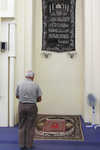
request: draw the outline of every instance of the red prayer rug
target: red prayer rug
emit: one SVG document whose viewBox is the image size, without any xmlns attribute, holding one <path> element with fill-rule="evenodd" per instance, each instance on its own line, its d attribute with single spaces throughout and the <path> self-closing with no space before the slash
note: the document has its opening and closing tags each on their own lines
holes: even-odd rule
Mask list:
<svg viewBox="0 0 100 150">
<path fill-rule="evenodd" d="M 42 130 L 42 132 L 48 133 L 47 132 L 49 133 L 52 132 L 65 132 L 66 126 L 66 121 L 64 120 L 53 120 L 49 119 L 48 121 L 47 119 Z"/>
</svg>

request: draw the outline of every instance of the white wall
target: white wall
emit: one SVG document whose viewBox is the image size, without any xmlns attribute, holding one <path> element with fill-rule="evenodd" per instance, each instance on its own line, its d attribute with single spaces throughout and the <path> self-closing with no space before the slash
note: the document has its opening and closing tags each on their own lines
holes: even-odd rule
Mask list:
<svg viewBox="0 0 100 150">
<path fill-rule="evenodd" d="M 1 32 L 1 17 L 0 19 L 0 34 Z M 1 97 L 1 86 L 0 87 L 0 99 Z M 1 50 L 0 52 L 0 63 L 1 61 Z M 1 33 L 0 35 L 0 42 L 1 40 Z M 1 62 L 0 64 L 0 71 L 1 69 Z M 1 80 L 0 79 L 0 83 L 1 85 Z M 0 76 L 1 78 L 1 73 Z"/>
<path fill-rule="evenodd" d="M 6 1 L 0 0 L 0 41 L 5 42 L 7 42 L 7 50 L 5 51 L 0 51 L 0 97 L 1 95 L 0 102 L 0 126 L 9 126 L 7 125 L 13 126 L 14 124 L 14 113 L 15 105 L 14 107 L 15 102 L 14 85 L 14 64 L 15 60 L 16 38 L 15 40 L 16 35 L 17 34 L 12 31 L 15 31 L 15 28 L 10 28 L 14 26 L 16 26 L 16 16 L 17 12 L 16 14 L 14 7 L 15 4 L 17 9 L 16 0 L 12 0 Z M 12 60 L 14 60 L 13 62 L 12 64 Z M 13 65 L 13 69 L 12 71 L 12 67 Z"/>
<path fill-rule="evenodd" d="M 18 15 L 17 20 L 18 18 L 17 25 L 17 48 L 16 63 L 15 80 L 15 91 L 16 89 L 17 84 L 25 79 L 25 73 L 27 70 L 34 69 L 35 56 L 34 51 L 35 46 L 34 41 L 35 41 L 34 37 L 35 27 L 35 20 L 34 22 L 35 17 L 35 13 L 33 8 L 35 8 L 35 1 L 31 0 L 18 0 Z M 16 98 L 16 106 L 15 110 L 16 122 L 18 121 L 18 101 Z"/>
<path fill-rule="evenodd" d="M 33 18 L 31 17 L 35 15 L 31 15 L 34 14 L 34 10 L 31 8 L 34 7 L 35 2 L 31 0 L 21 0 L 21 1 L 19 0 L 18 3 L 18 20 L 17 25 L 18 23 L 17 34 L 17 50 L 16 67 L 16 73 L 17 77 L 16 80 L 16 84 L 20 81 L 24 80 L 25 73 L 28 69 L 32 69 L 34 66 L 33 62 L 34 58 L 34 49 L 31 48 L 34 48 L 34 44 L 33 46 L 34 40 L 34 35 L 31 33 L 34 32 L 34 28 L 33 30 L 34 24 L 34 16 Z M 20 74 L 17 73 L 20 72 Z"/>
<path fill-rule="evenodd" d="M 43 93 L 43 101 L 39 104 L 38 105 L 39 109 L 39 113 L 50 114 L 81 114 L 81 109 L 82 89 L 82 19 L 81 21 L 82 13 L 82 9 L 81 0 L 77 0 L 76 5 L 76 50 L 78 54 L 72 59 L 66 54 L 68 53 L 60 53 L 52 52 L 52 56 L 51 54 L 50 57 L 46 58 L 42 55 L 40 54 L 44 51 L 41 51 L 42 43 L 42 9 L 41 0 L 37 0 L 39 1 L 36 1 L 36 41 L 35 46 L 36 44 L 35 51 L 35 73 L 36 71 L 35 81 L 39 83 Z"/>
<path fill-rule="evenodd" d="M 96 123 L 100 123 L 100 41 L 99 43 L 100 35 L 100 0 L 89 0 L 91 1 L 84 0 L 83 3 L 83 34 L 83 46 L 84 66 L 85 64 L 84 73 L 84 98 L 86 99 L 83 99 L 84 103 L 83 106 L 84 110 L 85 111 L 81 113 L 83 113 L 84 119 L 87 122 L 92 122 L 92 108 L 87 105 L 87 97 L 88 93 L 93 93 L 97 98 L 97 104 L 95 108 L 95 121 Z"/>
<path fill-rule="evenodd" d="M 1 63 L 0 68 L 0 88 L 1 86 L 0 91 L 1 89 L 0 93 L 1 95 L 0 102 L 0 126 L 4 126 L 2 125 L 7 126 L 8 124 L 8 58 L 7 51 L 5 52 L 0 52 L 0 65 Z M 7 36 L 8 38 L 8 33 L 6 21 L 4 20 L 2 20 L 1 23 L 1 32 L 0 32 L 2 36 L 1 37 L 1 41 L 8 41 Z"/>
<path fill-rule="evenodd" d="M 6 18 L 3 11 L 0 17 L 0 40 L 9 42 L 8 39 L 8 24 L 14 22 L 17 26 L 17 50 L 15 62 L 15 74 L 14 78 L 15 82 L 15 90 L 18 82 L 23 81 L 26 70 L 31 69 L 35 69 L 35 80 L 40 86 L 42 90 L 43 94 L 42 98 L 42 102 L 38 104 L 39 113 L 43 114 L 65 114 L 74 115 L 78 114 L 83 116 L 83 118 L 87 123 L 88 121 L 92 122 L 92 109 L 88 106 L 86 101 L 86 97 L 89 92 L 93 92 L 98 98 L 98 102 L 96 108 L 96 123 L 100 122 L 99 116 L 100 112 L 100 75 L 100 41 L 99 43 L 100 35 L 100 0 L 77 0 L 76 3 L 76 47 L 77 55 L 71 59 L 67 53 L 60 53 L 52 52 L 52 55 L 46 59 L 41 53 L 44 51 L 41 51 L 42 43 L 42 5 L 41 0 L 18 0 L 14 0 L 15 4 L 14 2 L 15 9 L 11 9 L 12 10 L 12 14 L 9 18 L 9 12 Z M 10 82 L 9 81 L 9 60 L 12 55 L 8 54 L 8 48 L 7 51 L 3 52 L 0 51 L 0 96 L 1 94 L 0 103 L 0 126 L 8 126 L 9 124 L 9 90 L 8 86 Z M 14 98 L 14 104 L 15 106 L 14 115 L 15 125 L 18 121 L 18 101 Z M 8 12 L 11 10 L 7 8 Z M 9 0 L 6 2 L 12 2 Z M 0 5 L 2 1 L 0 0 Z"/>
</svg>

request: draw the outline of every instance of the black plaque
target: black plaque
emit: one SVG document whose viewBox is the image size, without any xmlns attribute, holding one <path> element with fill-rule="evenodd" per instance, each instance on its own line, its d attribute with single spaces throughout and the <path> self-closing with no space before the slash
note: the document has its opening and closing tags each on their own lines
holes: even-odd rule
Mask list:
<svg viewBox="0 0 100 150">
<path fill-rule="evenodd" d="M 42 8 L 43 22 L 42 41 L 42 50 L 48 51 L 61 52 L 71 51 L 75 51 L 75 8 L 76 0 L 42 0 Z"/>
</svg>

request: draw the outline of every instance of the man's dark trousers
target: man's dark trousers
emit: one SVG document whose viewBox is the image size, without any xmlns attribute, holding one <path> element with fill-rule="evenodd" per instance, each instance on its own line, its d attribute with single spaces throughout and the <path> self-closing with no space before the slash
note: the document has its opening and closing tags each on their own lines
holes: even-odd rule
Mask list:
<svg viewBox="0 0 100 150">
<path fill-rule="evenodd" d="M 21 103 L 19 102 L 18 112 L 19 116 L 19 143 L 20 147 L 24 147 L 31 148 L 33 145 L 33 139 L 35 128 L 37 116 L 37 112 L 38 110 L 36 104 L 32 103 Z"/>
</svg>

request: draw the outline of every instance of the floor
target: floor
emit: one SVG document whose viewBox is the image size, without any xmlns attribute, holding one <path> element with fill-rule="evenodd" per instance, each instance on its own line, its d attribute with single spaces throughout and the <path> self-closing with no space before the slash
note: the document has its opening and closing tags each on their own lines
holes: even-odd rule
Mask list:
<svg viewBox="0 0 100 150">
<path fill-rule="evenodd" d="M 66 141 L 50 140 L 34 140 L 35 149 L 33 150 L 100 150 L 100 129 L 99 127 L 96 131 L 94 128 L 86 128 L 86 125 L 83 120 L 81 116 L 81 123 L 84 139 L 84 141 Z M 0 127 L 0 150 L 19 150 L 18 133 L 18 126 L 13 126 L 15 127 Z"/>
</svg>

